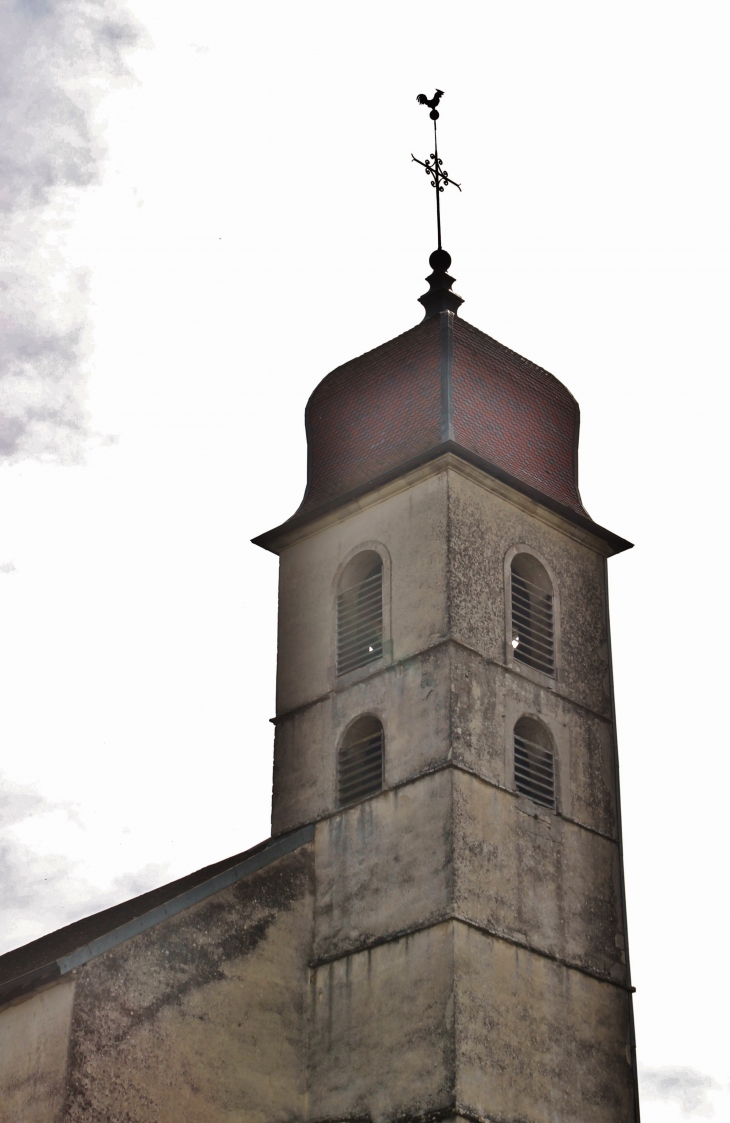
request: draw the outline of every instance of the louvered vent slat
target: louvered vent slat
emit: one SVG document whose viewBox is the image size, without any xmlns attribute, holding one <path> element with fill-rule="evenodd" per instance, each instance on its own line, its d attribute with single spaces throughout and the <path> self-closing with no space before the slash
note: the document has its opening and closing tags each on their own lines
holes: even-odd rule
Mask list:
<svg viewBox="0 0 730 1123">
<path fill-rule="evenodd" d="M 339 756 L 338 795 L 340 805 L 346 805 L 376 793 L 382 789 L 383 771 L 383 732 L 381 728 L 377 733 L 358 740 L 341 748 Z"/>
<path fill-rule="evenodd" d="M 554 757 L 552 752 L 519 735 L 515 731 L 514 744 L 515 785 L 520 793 L 528 796 L 536 802 L 551 809 L 555 809 L 555 792 Z"/>
<path fill-rule="evenodd" d="M 554 617 L 552 595 L 518 574 L 513 569 L 511 574 L 512 584 L 512 622 L 515 639 L 514 659 L 552 676 L 555 672 Z"/>
<path fill-rule="evenodd" d="M 382 658 L 382 639 L 383 623 L 382 600 L 382 565 L 359 583 L 340 593 L 337 600 L 337 674 L 341 675 Z"/>
</svg>

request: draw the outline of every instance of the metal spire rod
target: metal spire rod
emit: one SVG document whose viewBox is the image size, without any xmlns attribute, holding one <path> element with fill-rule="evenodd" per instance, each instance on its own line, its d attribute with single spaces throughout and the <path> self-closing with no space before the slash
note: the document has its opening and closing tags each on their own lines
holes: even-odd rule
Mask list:
<svg viewBox="0 0 730 1123">
<path fill-rule="evenodd" d="M 437 187 L 436 194 L 437 232 L 438 243 L 437 248 L 442 250 L 441 231 L 440 204 L 440 194 L 443 190 L 438 181 L 438 170 L 433 184 Z M 437 138 L 437 121 L 435 118 L 433 122 L 434 134 L 434 159 L 436 168 L 438 168 L 441 162 L 438 157 Z"/>
<path fill-rule="evenodd" d="M 430 116 L 433 121 L 434 131 L 434 152 L 430 154 L 430 159 L 426 161 L 419 160 L 412 153 L 412 161 L 421 165 L 432 178 L 432 185 L 436 190 L 436 207 L 438 250 L 442 250 L 440 203 L 440 195 L 448 184 L 456 186 L 460 192 L 462 187 L 449 177 L 447 172 L 442 169 L 442 160 L 438 157 L 437 138 L 437 121 L 439 117 L 437 107 L 444 92 L 437 89 L 433 98 L 429 100 L 424 93 L 417 95 L 417 102 L 430 107 Z"/>
</svg>

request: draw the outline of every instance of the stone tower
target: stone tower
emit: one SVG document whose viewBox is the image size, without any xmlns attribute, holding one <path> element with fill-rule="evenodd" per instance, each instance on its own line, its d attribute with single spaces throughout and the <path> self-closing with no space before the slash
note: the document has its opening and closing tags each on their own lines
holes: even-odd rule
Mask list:
<svg viewBox="0 0 730 1123">
<path fill-rule="evenodd" d="M 434 253 L 424 321 L 407 333 L 335 370 L 315 389 L 306 410 L 310 477 L 297 515 L 255 541 L 280 557 L 279 646 L 272 836 L 314 824 L 314 914 L 310 967 L 306 1118 L 312 1120 L 488 1120 L 503 1123 L 625 1123 L 639 1119 L 632 1049 L 631 988 L 627 958 L 607 591 L 607 558 L 631 545 L 589 519 L 577 488 L 578 405 L 560 381 L 460 319 L 446 253 Z"/>
<path fill-rule="evenodd" d="M 433 257 L 426 317 L 417 328 L 331 373 L 315 390 L 308 405 L 309 481 L 300 512 L 257 542 L 280 555 L 281 575 L 273 809 L 273 834 L 316 823 L 316 898 L 312 955 L 309 1114 L 311 1120 L 447 1119 L 624 1123 L 637 1117 L 631 1055 L 631 1000 L 623 909 L 617 758 L 615 754 L 606 558 L 630 545 L 588 518 L 577 490 L 578 405 L 558 380 L 458 318 L 444 254 Z M 382 622 L 373 619 L 372 601 L 382 594 Z"/>
<path fill-rule="evenodd" d="M 260 845 L 60 929 L 0 957 L 0 1123 L 579 1123 L 638 1123 L 625 915 L 606 574 L 607 558 L 630 545 L 589 519 L 577 490 L 578 405 L 558 380 L 460 319 L 446 253 L 437 250 L 420 325 L 329 374 L 308 404 L 309 481 L 301 508 L 288 522 L 256 540 L 280 557 L 279 645 L 272 836 Z"/>
</svg>

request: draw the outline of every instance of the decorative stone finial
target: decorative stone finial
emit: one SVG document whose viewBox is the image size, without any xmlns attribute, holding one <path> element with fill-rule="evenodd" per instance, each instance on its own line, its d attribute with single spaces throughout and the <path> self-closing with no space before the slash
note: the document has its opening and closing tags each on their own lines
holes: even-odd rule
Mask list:
<svg viewBox="0 0 730 1123">
<path fill-rule="evenodd" d="M 443 311 L 450 311 L 456 314 L 459 307 L 463 302 L 463 298 L 451 290 L 454 279 L 447 271 L 451 263 L 451 258 L 446 250 L 439 248 L 430 255 L 429 262 L 433 271 L 427 278 L 430 287 L 428 292 L 418 298 L 425 310 L 425 319 L 431 318 Z"/>
</svg>

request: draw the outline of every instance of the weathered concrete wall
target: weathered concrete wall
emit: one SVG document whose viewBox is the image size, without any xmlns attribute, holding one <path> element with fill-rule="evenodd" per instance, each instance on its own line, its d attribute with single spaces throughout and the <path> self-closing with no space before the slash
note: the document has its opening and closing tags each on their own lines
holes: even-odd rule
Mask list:
<svg viewBox="0 0 730 1123">
<path fill-rule="evenodd" d="M 377 549 L 379 544 L 387 547 L 385 580 L 391 579 L 385 595 L 399 609 L 392 619 L 392 647 L 395 660 L 421 650 L 446 633 L 446 575 L 447 479 L 443 473 L 365 509 L 285 549 L 280 558 L 277 713 L 285 712 L 323 695 L 335 685 L 335 613 L 338 575 L 345 560 L 357 549 Z M 369 675 L 378 664 L 371 664 L 364 674 Z"/>
<path fill-rule="evenodd" d="M 538 717 L 551 733 L 555 748 L 557 801 L 559 812 L 611 837 L 616 837 L 615 782 L 611 723 L 604 718 L 586 711 L 555 691 L 535 683 L 517 672 L 506 674 L 503 667 L 486 661 L 479 655 L 453 645 L 450 658 L 451 680 L 451 753 L 453 760 L 498 785 L 514 788 L 513 759 L 513 732 L 516 721 L 524 714 Z"/>
<path fill-rule="evenodd" d="M 318 824 L 315 843 L 316 883 L 314 959 L 326 958 L 456 913 L 479 925 L 620 982 L 625 980 L 623 926 L 620 909 L 617 844 L 535 805 L 526 798 L 485 783 L 471 775 L 449 767 L 336 814 Z"/>
<path fill-rule="evenodd" d="M 276 730 L 272 824 L 272 833 L 276 834 L 334 811 L 337 806 L 337 749 L 344 731 L 353 719 L 364 713 L 374 714 L 382 721 L 385 734 L 385 785 L 390 787 L 446 760 L 449 749 L 450 707 L 450 656 L 447 648 L 441 645 L 414 658 L 387 668 L 279 721 Z"/>
<path fill-rule="evenodd" d="M 454 956 L 456 1010 L 457 1103 L 482 1118 L 551 1123 L 626 1123 L 632 1119 L 631 1071 L 627 1053 L 628 1035 L 628 1005 L 626 992 L 457 923 Z"/>
<path fill-rule="evenodd" d="M 452 924 L 447 923 L 333 962 L 316 970 L 312 995 L 312 1022 L 309 1118 L 316 1120 L 373 1119 L 373 1123 L 421 1117 L 423 1113 L 451 1105 L 455 1079 L 454 1034 L 454 977 Z"/>
<path fill-rule="evenodd" d="M 67 1096 L 61 1119 L 70 1123 L 217 1123 L 224 1120 L 266 1123 L 302 1118 L 306 1088 L 306 1012 L 313 901 L 313 854 L 308 845 L 151 930 L 94 959 L 79 971 L 71 1032 Z"/>
<path fill-rule="evenodd" d="M 627 992 L 478 930 L 458 920 L 452 920 L 325 964 L 314 972 L 309 1119 L 372 1119 L 374 1123 L 415 1118 L 454 1107 L 471 1118 L 522 1120 L 538 1123 L 626 1123 L 631 1117 L 631 1072 L 627 1054 Z"/>
<path fill-rule="evenodd" d="M 453 903 L 452 830 L 454 779 L 452 769 L 425 776 L 415 783 L 358 804 L 317 825 L 315 840 L 316 887 L 314 959 L 335 955 L 418 925 L 428 924 L 447 915 Z"/>
<path fill-rule="evenodd" d="M 607 633 L 602 557 L 576 539 L 516 506 L 458 472 L 449 471 L 449 565 L 451 626 L 453 634 L 491 660 L 513 667 L 519 675 L 530 678 L 530 670 L 512 660 L 505 625 L 505 557 L 511 548 L 520 544 L 533 552 L 554 575 L 559 634 L 557 687 L 560 693 L 603 716 L 610 718 Z"/>
<path fill-rule="evenodd" d="M 536 806 L 528 800 L 490 786 L 473 777 L 454 771 L 453 854 L 455 912 L 480 925 L 554 956 L 623 982 L 624 978 L 623 944 L 618 877 L 618 845 Z"/>
<path fill-rule="evenodd" d="M 69 1035 L 75 983 L 69 980 L 30 997 L 23 1002 L 0 1011 L 0 1123 L 56 1123 L 64 1098 Z"/>
</svg>

